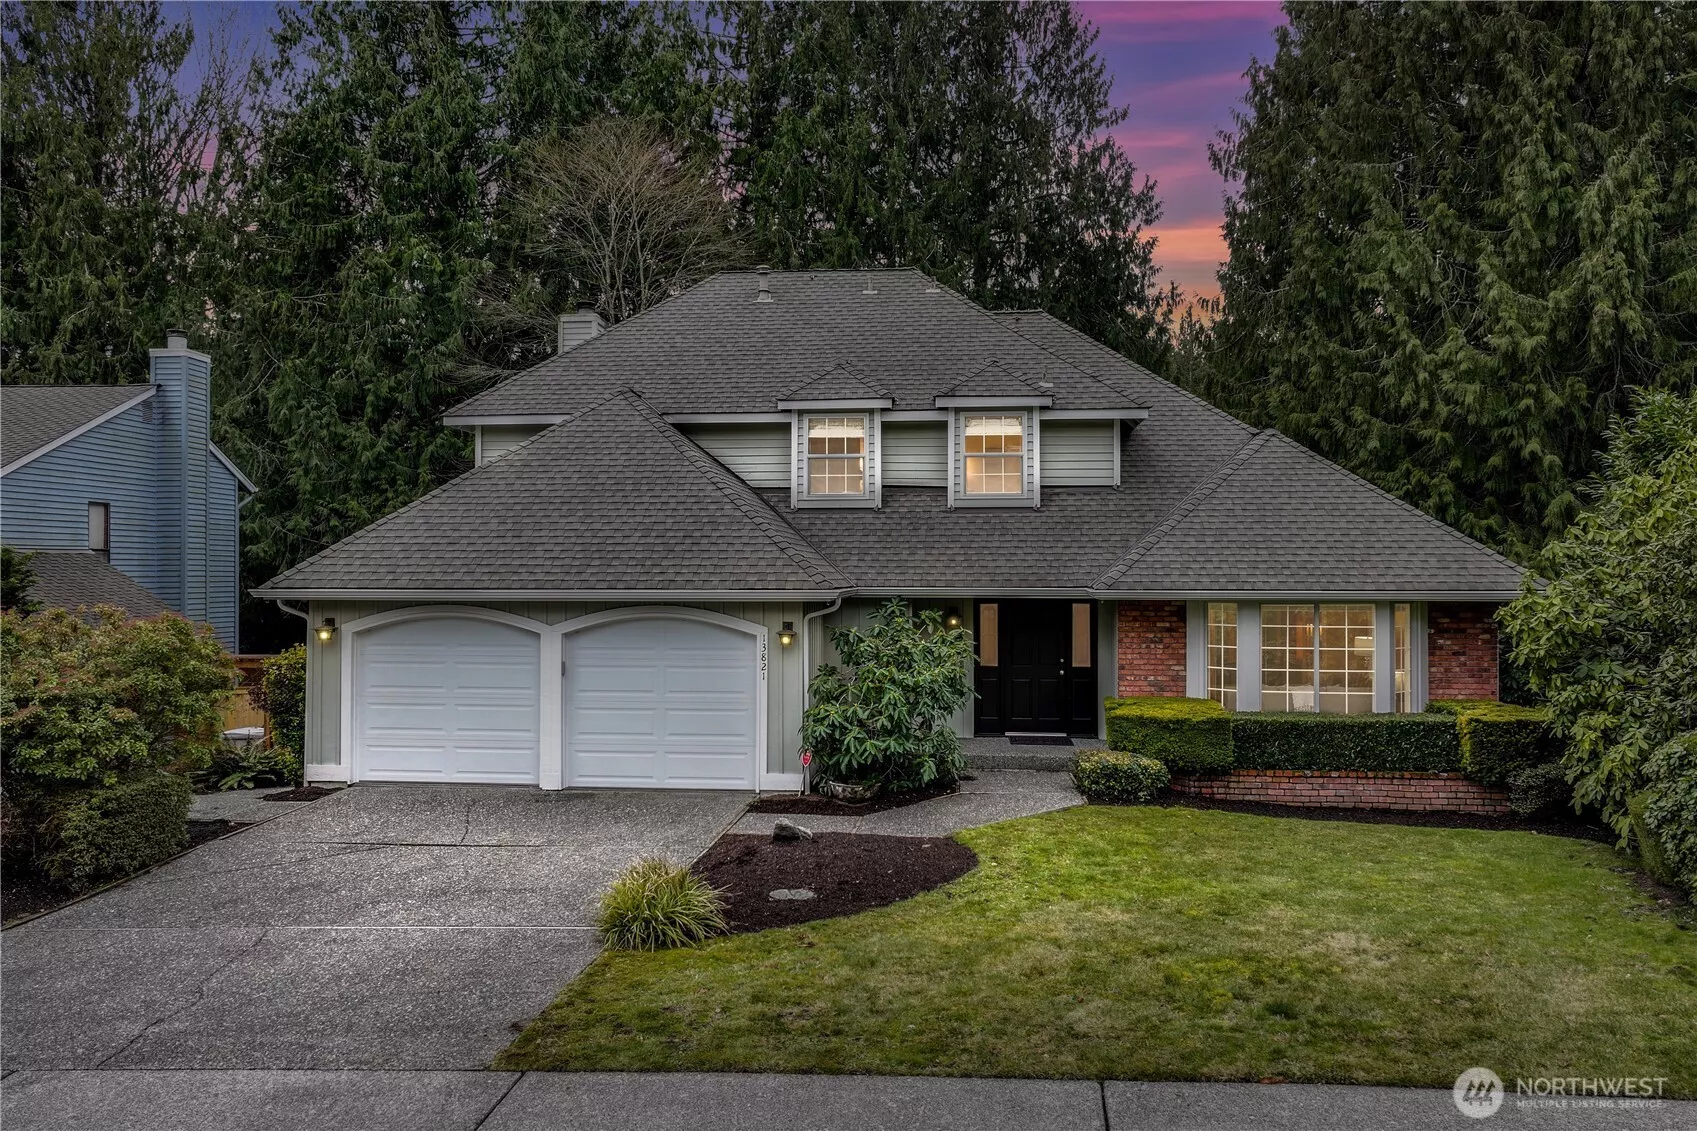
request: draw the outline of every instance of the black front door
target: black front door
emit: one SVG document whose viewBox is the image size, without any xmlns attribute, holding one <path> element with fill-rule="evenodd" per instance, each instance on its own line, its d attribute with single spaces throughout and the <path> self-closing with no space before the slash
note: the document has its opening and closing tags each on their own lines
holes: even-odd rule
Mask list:
<svg viewBox="0 0 1697 1131">
<path fill-rule="evenodd" d="M 980 661 L 977 667 L 977 734 L 1000 734 L 1020 732 L 1063 734 L 1094 734 L 1096 727 L 1094 649 L 1094 604 L 1087 602 L 1043 601 L 980 601 L 977 610 Z"/>
</svg>

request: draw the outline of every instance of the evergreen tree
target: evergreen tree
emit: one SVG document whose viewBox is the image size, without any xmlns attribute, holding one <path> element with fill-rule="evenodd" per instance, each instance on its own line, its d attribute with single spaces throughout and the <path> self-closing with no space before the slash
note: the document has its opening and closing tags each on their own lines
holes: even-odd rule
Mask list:
<svg viewBox="0 0 1697 1131">
<path fill-rule="evenodd" d="M 1273 61 L 1251 66 L 1247 108 L 1213 152 L 1215 167 L 1238 185 L 1225 214 L 1230 261 L 1221 276 L 1225 309 L 1206 364 L 1189 370 L 1200 392 L 1242 416 L 1279 429 L 1453 525 L 1523 559 L 1571 520 L 1605 430 L 1632 388 L 1691 388 L 1697 359 L 1697 8 L 1678 4 L 1386 4 L 1290 6 Z"/>
<path fill-rule="evenodd" d="M 440 424 L 441 412 L 469 393 L 457 376 L 488 236 L 484 212 L 490 152 L 487 14 L 472 5 L 441 3 L 282 8 L 271 101 L 260 120 L 257 160 L 243 205 L 239 290 L 219 329 L 219 440 L 259 486 L 258 497 L 243 511 L 244 580 L 258 583 L 464 471 L 470 456 L 468 436 Z"/>
<path fill-rule="evenodd" d="M 1161 214 L 1155 191 L 1108 134 L 1128 113 L 1110 102 L 1111 83 L 1094 48 L 1096 33 L 1076 9 L 1062 4 L 976 3 L 787 5 L 751 0 L 722 8 L 726 43 L 727 159 L 746 224 L 760 256 L 781 267 L 915 266 L 991 308 L 1040 306 L 1115 348 L 1150 363 L 1165 355 L 1174 295 L 1156 286 L 1152 239 L 1143 232 Z"/>
<path fill-rule="evenodd" d="M 220 36 L 191 60 L 195 37 L 188 24 L 171 24 L 154 3 L 7 3 L 0 12 L 0 49 L 4 62 L 4 107 L 0 119 L 0 376 L 8 383 L 125 383 L 145 379 L 148 348 L 162 346 L 166 326 L 197 327 L 217 289 L 223 249 L 227 246 L 226 199 L 241 170 L 244 152 L 241 80 Z"/>
</svg>

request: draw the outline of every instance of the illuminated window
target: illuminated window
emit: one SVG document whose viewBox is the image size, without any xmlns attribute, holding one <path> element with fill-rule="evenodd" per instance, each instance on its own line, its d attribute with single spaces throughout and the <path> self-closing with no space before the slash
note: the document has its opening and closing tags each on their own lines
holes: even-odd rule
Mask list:
<svg viewBox="0 0 1697 1131">
<path fill-rule="evenodd" d="M 1410 713 L 1413 709 L 1413 698 L 1410 674 L 1410 642 L 1411 606 L 1407 604 L 1396 604 L 1393 608 L 1393 657 L 1395 700 L 1395 712 L 1400 713 Z"/>
<path fill-rule="evenodd" d="M 1072 615 L 1071 634 L 1071 667 L 1076 668 L 1090 668 L 1093 662 L 1092 635 L 1092 606 L 1087 603 L 1074 603 L 1071 608 Z"/>
<path fill-rule="evenodd" d="M 1021 414 L 1004 415 L 966 415 L 963 420 L 964 495 L 972 496 L 1021 496 L 1025 490 L 1025 417 Z"/>
<path fill-rule="evenodd" d="M 1237 605 L 1233 603 L 1209 603 L 1207 607 L 1207 660 L 1208 696 L 1218 702 L 1227 710 L 1237 710 Z"/>
<path fill-rule="evenodd" d="M 1263 605 L 1262 609 L 1262 707 L 1268 711 L 1352 714 L 1372 712 L 1374 677 L 1374 606 L 1370 604 Z"/>
<path fill-rule="evenodd" d="M 807 468 L 806 494 L 810 497 L 841 496 L 861 496 L 866 494 L 866 456 L 867 416 L 811 416 L 806 418 Z"/>
<path fill-rule="evenodd" d="M 999 606 L 993 603 L 985 603 L 979 605 L 977 623 L 977 638 L 979 662 L 984 667 L 997 667 L 999 663 Z"/>
</svg>

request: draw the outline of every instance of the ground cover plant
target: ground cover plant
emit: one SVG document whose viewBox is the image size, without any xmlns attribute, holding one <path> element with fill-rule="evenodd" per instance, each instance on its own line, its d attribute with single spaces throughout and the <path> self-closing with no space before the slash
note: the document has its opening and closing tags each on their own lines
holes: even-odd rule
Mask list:
<svg viewBox="0 0 1697 1131">
<path fill-rule="evenodd" d="M 1697 939 L 1641 891 L 1624 857 L 1599 842 L 1521 833 L 1296 820 L 1184 808 L 1087 806 L 962 832 L 981 865 L 950 885 L 860 915 L 721 939 L 689 951 L 603 954 L 496 1062 L 504 1069 L 844 1072 L 1038 1077 L 1317 1081 L 1448 1087 L 1462 1068 L 1482 1063 L 1502 1074 L 1666 1075 L 1671 1095 L 1697 1096 Z"/>
</svg>

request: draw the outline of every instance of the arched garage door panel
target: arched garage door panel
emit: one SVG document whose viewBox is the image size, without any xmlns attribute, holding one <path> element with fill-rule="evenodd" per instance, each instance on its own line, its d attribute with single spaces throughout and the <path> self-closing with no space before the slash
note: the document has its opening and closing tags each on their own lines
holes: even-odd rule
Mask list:
<svg viewBox="0 0 1697 1131">
<path fill-rule="evenodd" d="M 756 641 L 752 635 L 711 623 L 684 618 L 653 617 L 610 622 L 565 636 L 564 746 L 569 784 L 583 786 L 753 789 L 755 776 L 757 688 Z"/>
<path fill-rule="evenodd" d="M 539 643 L 537 634 L 506 624 L 469 618 L 437 617 L 399 622 L 360 633 L 356 645 L 356 770 L 361 780 L 512 783 L 539 782 Z"/>
</svg>

